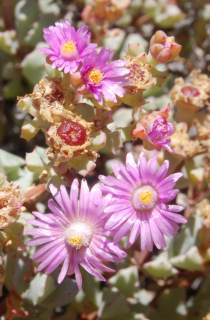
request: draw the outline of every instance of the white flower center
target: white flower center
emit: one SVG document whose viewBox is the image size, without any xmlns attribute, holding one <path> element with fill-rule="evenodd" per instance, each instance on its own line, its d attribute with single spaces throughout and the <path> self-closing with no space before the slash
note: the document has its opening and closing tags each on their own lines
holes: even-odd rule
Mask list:
<svg viewBox="0 0 210 320">
<path fill-rule="evenodd" d="M 152 209 L 155 205 L 157 201 L 157 197 L 158 197 L 157 193 L 154 188 L 148 185 L 147 185 L 137 188 L 134 192 L 132 198 L 132 203 L 135 209 L 138 210 L 147 210 Z"/>
<path fill-rule="evenodd" d="M 66 240 L 70 245 L 78 250 L 83 247 L 87 247 L 90 244 L 93 232 L 91 225 L 86 222 L 80 221 L 74 221 L 66 231 Z"/>
</svg>

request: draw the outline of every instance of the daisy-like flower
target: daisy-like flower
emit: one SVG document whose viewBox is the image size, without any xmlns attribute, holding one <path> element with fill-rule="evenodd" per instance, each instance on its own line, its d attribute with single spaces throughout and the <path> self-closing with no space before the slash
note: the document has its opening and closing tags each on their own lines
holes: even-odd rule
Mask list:
<svg viewBox="0 0 210 320">
<path fill-rule="evenodd" d="M 50 212 L 46 214 L 37 212 L 33 212 L 34 218 L 28 222 L 29 225 L 24 232 L 34 238 L 28 242 L 31 246 L 39 246 L 33 258 L 38 264 L 38 271 L 44 271 L 49 274 L 59 267 L 61 267 L 58 277 L 58 283 L 61 283 L 67 275 L 75 275 L 78 288 L 82 288 L 82 279 L 80 271 L 80 265 L 89 273 L 102 281 L 106 280 L 101 273 L 114 271 L 103 263 L 108 261 L 112 262 L 117 261 L 125 257 L 125 252 L 110 240 L 109 235 L 105 229 L 105 223 L 108 217 L 103 211 L 106 199 L 102 198 L 102 194 L 98 185 L 95 185 L 90 191 L 85 180 L 82 181 L 80 189 L 78 179 L 75 179 L 72 184 L 70 194 L 63 185 L 58 189 L 51 185 L 50 188 L 53 198 L 49 200 L 48 205 Z"/>
<path fill-rule="evenodd" d="M 102 104 L 104 100 L 109 101 L 116 103 L 117 101 L 117 97 L 122 97 L 124 94 L 124 89 L 123 87 L 126 83 L 126 78 L 130 71 L 125 67 L 125 62 L 122 60 L 117 60 L 111 61 L 113 55 L 111 51 L 107 49 L 102 48 L 99 52 L 93 51 L 83 62 L 81 70 L 81 74 L 84 84 L 80 90 L 86 90 L 91 93 L 98 102 Z"/>
<path fill-rule="evenodd" d="M 126 165 L 118 165 L 117 168 L 113 168 L 115 177 L 107 176 L 100 176 L 102 191 L 106 194 L 110 194 L 112 198 L 104 211 L 109 215 L 109 219 L 105 226 L 114 233 L 114 241 L 117 242 L 125 236 L 129 234 L 129 244 L 132 245 L 140 234 L 141 249 L 151 251 L 154 245 L 159 249 L 164 248 L 166 244 L 165 240 L 165 236 L 170 236 L 175 234 L 178 229 L 178 224 L 186 223 L 186 219 L 181 215 L 177 213 L 183 209 L 180 205 L 169 204 L 176 196 L 178 190 L 174 188 L 176 181 L 181 177 L 182 173 L 175 173 L 167 176 L 167 172 L 170 164 L 167 160 L 159 167 L 156 156 L 147 161 L 143 152 L 139 157 L 137 164 L 135 161 L 132 154 L 128 152 L 126 160 Z"/>
<path fill-rule="evenodd" d="M 48 48 L 44 48 L 43 51 L 46 55 L 52 66 L 52 67 L 64 72 L 65 73 L 73 73 L 77 71 L 84 57 L 92 51 L 97 45 L 90 43 L 90 34 L 86 26 L 81 27 L 76 30 L 67 20 L 63 22 L 58 22 L 53 26 L 44 29 L 44 38 L 49 46 Z"/>
</svg>

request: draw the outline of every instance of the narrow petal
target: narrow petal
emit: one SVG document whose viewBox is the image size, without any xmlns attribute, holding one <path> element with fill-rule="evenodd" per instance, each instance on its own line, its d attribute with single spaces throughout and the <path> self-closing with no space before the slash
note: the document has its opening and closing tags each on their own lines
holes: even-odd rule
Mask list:
<svg viewBox="0 0 210 320">
<path fill-rule="evenodd" d="M 64 279 L 66 277 L 69 266 L 69 255 L 66 256 L 64 261 L 60 272 L 58 278 L 58 283 L 60 284 Z"/>
<path fill-rule="evenodd" d="M 149 222 L 150 227 L 151 231 L 152 238 L 155 245 L 158 249 L 163 249 L 165 246 L 166 245 L 164 237 L 154 220 L 155 219 L 150 219 Z"/>
<path fill-rule="evenodd" d="M 140 223 L 141 222 L 137 221 L 133 224 L 133 226 L 130 233 L 129 240 L 129 244 L 132 245 L 136 240 L 136 239 L 140 232 Z"/>
</svg>

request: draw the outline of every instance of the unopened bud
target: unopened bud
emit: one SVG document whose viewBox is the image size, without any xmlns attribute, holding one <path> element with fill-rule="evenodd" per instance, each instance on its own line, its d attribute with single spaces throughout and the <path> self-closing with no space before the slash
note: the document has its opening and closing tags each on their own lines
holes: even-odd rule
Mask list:
<svg viewBox="0 0 210 320">
<path fill-rule="evenodd" d="M 166 33 L 160 30 L 159 29 L 153 36 L 150 41 L 150 52 L 153 58 L 159 63 L 167 63 L 174 60 L 179 54 L 181 50 L 182 46 L 175 42 L 175 41 L 174 37 L 168 37 Z"/>
</svg>

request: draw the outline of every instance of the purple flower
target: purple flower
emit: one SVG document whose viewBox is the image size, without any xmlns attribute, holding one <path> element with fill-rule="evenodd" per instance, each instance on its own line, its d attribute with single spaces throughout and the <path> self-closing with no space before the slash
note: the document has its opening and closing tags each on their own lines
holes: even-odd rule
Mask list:
<svg viewBox="0 0 210 320">
<path fill-rule="evenodd" d="M 125 66 L 125 62 L 121 60 L 117 60 L 111 61 L 112 57 L 112 53 L 110 50 L 102 48 L 99 52 L 93 51 L 89 56 L 84 59 L 83 64 L 81 70 L 81 74 L 84 84 L 84 85 L 81 89 L 85 89 L 90 92 L 99 103 L 102 104 L 104 100 L 113 102 L 117 103 L 117 97 L 121 97 L 124 95 L 124 91 L 123 87 L 127 81 L 127 75 L 129 74 L 129 70 Z"/>
<path fill-rule="evenodd" d="M 50 48 L 44 48 L 42 51 L 46 54 L 48 58 L 51 63 L 52 67 L 64 72 L 65 73 L 73 73 L 77 71 L 84 57 L 92 51 L 96 46 L 95 44 L 90 44 L 90 34 L 86 26 L 79 27 L 77 31 L 68 21 L 54 23 L 56 25 L 44 29 L 44 38 Z"/>
<path fill-rule="evenodd" d="M 169 151 L 172 152 L 172 150 L 170 146 L 170 136 L 174 133 L 174 129 L 173 124 L 167 121 L 167 119 L 162 116 L 158 116 L 154 121 L 150 129 L 147 134 L 148 138 L 149 141 L 155 146 L 159 149 L 164 148 Z"/>
<path fill-rule="evenodd" d="M 168 121 L 169 115 L 169 110 L 168 106 L 164 108 L 163 109 L 163 110 L 157 112 L 157 111 L 152 112 L 141 117 L 140 121 L 137 123 L 136 127 L 133 131 L 132 134 L 134 138 L 139 138 L 143 140 L 146 140 L 152 144 L 155 148 L 159 150 L 162 148 L 166 149 L 167 151 L 171 152 L 173 151 L 170 145 L 170 138 L 171 136 L 174 132 L 174 128 L 173 124 Z"/>
<path fill-rule="evenodd" d="M 168 167 L 170 162 L 166 161 L 159 167 L 156 156 L 147 161 L 143 152 L 139 157 L 137 164 L 131 153 L 128 153 L 126 160 L 126 165 L 121 165 L 113 168 L 115 177 L 109 176 L 100 176 L 102 190 L 104 194 L 108 194 L 112 196 L 104 211 L 110 216 L 106 224 L 106 228 L 113 231 L 115 243 L 125 236 L 129 234 L 129 244 L 132 245 L 140 234 L 141 250 L 153 250 L 153 243 L 158 249 L 165 248 L 165 236 L 170 236 L 175 234 L 178 229 L 178 224 L 186 223 L 186 219 L 182 215 L 178 214 L 183 208 L 178 205 L 170 205 L 169 202 L 175 198 L 178 190 L 174 188 L 176 181 L 181 177 L 182 173 L 175 173 L 167 176 Z"/>
<path fill-rule="evenodd" d="M 48 205 L 50 213 L 45 214 L 37 212 L 33 213 L 34 219 L 29 221 L 30 225 L 25 231 L 26 234 L 30 235 L 34 238 L 29 241 L 29 245 L 39 246 L 33 258 L 38 264 L 38 271 L 45 271 L 48 275 L 60 266 L 61 268 L 58 278 L 58 283 L 61 283 L 66 276 L 74 274 L 77 282 L 78 288 L 82 288 L 82 279 L 79 267 L 83 267 L 86 271 L 103 282 L 106 279 L 102 276 L 102 272 L 110 272 L 114 271 L 103 263 L 108 261 L 115 262 L 125 257 L 125 253 L 115 244 L 110 240 L 109 235 L 105 229 L 106 215 L 103 211 L 106 200 L 102 196 L 99 186 L 95 185 L 90 191 L 85 180 L 82 181 L 80 191 L 78 181 L 76 178 L 72 184 L 70 194 L 63 185 L 59 190 L 52 186 L 50 187 L 53 198 L 49 200 Z"/>
</svg>

